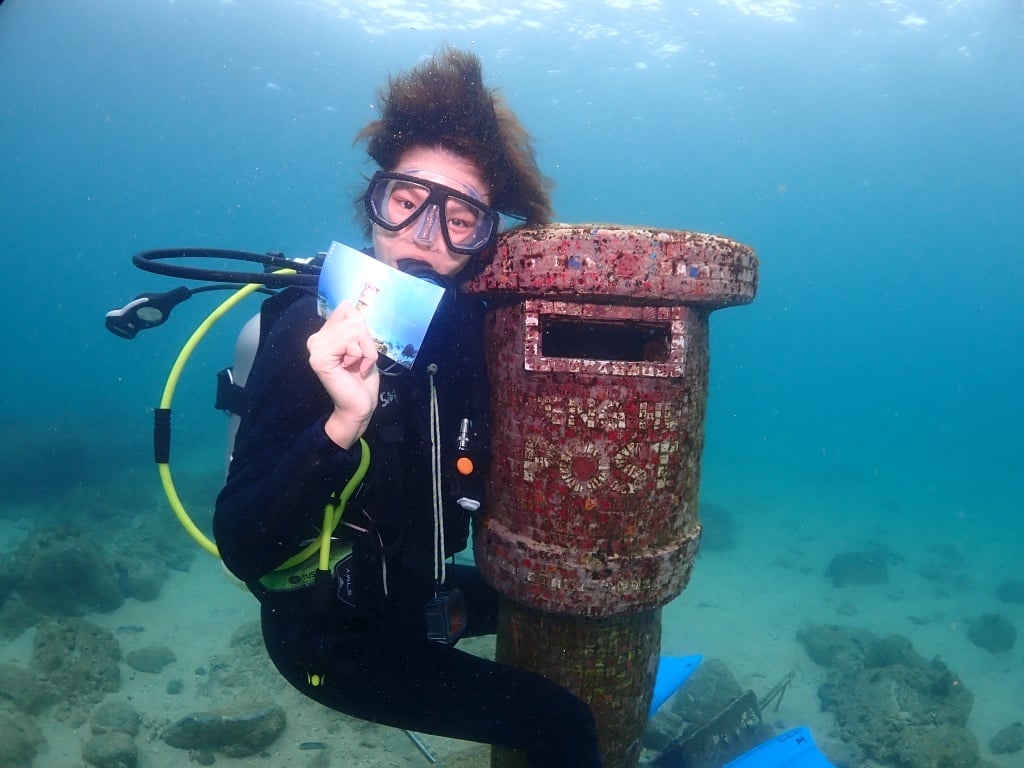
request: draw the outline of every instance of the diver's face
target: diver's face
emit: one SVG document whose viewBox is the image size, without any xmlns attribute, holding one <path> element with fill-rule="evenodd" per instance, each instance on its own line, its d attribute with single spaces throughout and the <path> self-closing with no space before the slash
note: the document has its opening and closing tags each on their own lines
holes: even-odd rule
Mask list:
<svg viewBox="0 0 1024 768">
<path fill-rule="evenodd" d="M 440 226 L 424 227 L 423 218 L 430 215 L 429 209 L 405 227 L 393 232 L 373 223 L 372 240 L 376 259 L 396 268 L 401 259 L 411 259 L 424 263 L 440 275 L 455 276 L 474 256 L 455 253 L 447 248 Z M 422 147 L 413 147 L 402 154 L 394 168 L 387 170 L 412 176 L 439 183 L 457 190 L 486 204 L 490 204 L 490 189 L 476 165 L 458 155 L 442 149 Z"/>
</svg>

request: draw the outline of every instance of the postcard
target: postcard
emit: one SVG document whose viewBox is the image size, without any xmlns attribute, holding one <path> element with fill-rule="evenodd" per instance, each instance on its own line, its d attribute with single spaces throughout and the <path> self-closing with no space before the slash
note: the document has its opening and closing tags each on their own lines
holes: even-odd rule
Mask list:
<svg viewBox="0 0 1024 768">
<path fill-rule="evenodd" d="M 444 291 L 442 287 L 399 271 L 354 248 L 334 241 L 328 251 L 321 271 L 318 288 L 318 311 L 325 319 L 341 301 L 350 300 L 360 312 L 364 313 L 368 328 L 380 354 L 410 370 Z"/>
</svg>

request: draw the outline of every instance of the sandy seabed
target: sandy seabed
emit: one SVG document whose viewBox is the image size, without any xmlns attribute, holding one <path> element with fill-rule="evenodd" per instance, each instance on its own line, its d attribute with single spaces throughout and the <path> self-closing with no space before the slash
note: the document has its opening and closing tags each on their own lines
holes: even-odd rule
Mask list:
<svg viewBox="0 0 1024 768">
<path fill-rule="evenodd" d="M 662 652 L 674 655 L 699 654 L 724 661 L 742 686 L 762 695 L 789 673 L 794 676 L 779 707 L 766 710 L 765 719 L 779 729 L 807 724 L 826 755 L 837 743 L 834 718 L 820 708 L 817 691 L 826 671 L 810 660 L 794 636 L 800 628 L 827 623 L 858 627 L 880 635 L 905 634 L 924 658 L 939 657 L 974 694 L 975 704 L 968 725 L 977 738 L 984 758 L 1000 768 L 1024 766 L 1023 754 L 992 756 L 987 742 L 997 730 L 1024 718 L 1024 654 L 1019 643 L 1007 653 L 993 654 L 974 645 L 967 639 L 965 619 L 987 612 L 1001 612 L 1019 628 L 1024 627 L 1024 606 L 999 602 L 994 591 L 1001 578 L 1021 578 L 1015 545 L 1004 537 L 994 538 L 965 520 L 961 529 L 930 530 L 858 514 L 855 501 L 825 508 L 813 494 L 782 500 L 760 493 L 746 497 L 741 490 L 725 506 L 739 511 L 731 548 L 706 548 L 698 558 L 688 590 L 664 609 Z M 88 615 L 87 620 L 115 633 L 125 654 L 136 648 L 163 644 L 173 649 L 177 660 L 157 674 L 138 672 L 122 662 L 121 690 L 112 696 L 130 702 L 144 718 L 137 741 L 141 768 L 190 765 L 195 755 L 167 746 L 159 736 L 167 725 L 188 714 L 210 710 L 222 704 L 203 683 L 213 666 L 237 651 L 228 646 L 233 632 L 258 619 L 256 600 L 232 581 L 214 558 L 201 553 L 188 572 L 173 572 L 155 602 L 128 601 L 113 613 Z M 311 703 L 282 682 L 266 660 L 265 699 L 283 706 L 289 720 L 285 732 L 262 756 L 233 759 L 216 754 L 217 766 L 267 765 L 298 768 L 427 766 L 430 762 L 404 732 L 357 721 Z M 890 567 L 889 584 L 837 587 L 822 574 L 833 555 L 869 541 L 880 542 L 899 556 Z M 75 730 L 44 715 L 38 720 L 49 745 L 34 763 L 47 768 L 82 768 L 81 744 L 90 736 L 87 723 Z M 941 586 L 919 574 L 918 568 L 951 542 L 966 554 L 970 583 L 959 587 Z M 473 768 L 489 766 L 489 749 L 479 745 L 425 735 L 421 739 L 442 767 Z M 34 629 L 0 645 L 0 661 L 26 666 L 31 655 Z M 0 520 L 0 542 L 23 538 L 26 521 Z M 491 641 L 471 640 L 468 649 L 485 655 L 494 651 Z M 183 680 L 181 693 L 168 694 L 170 680 Z"/>
</svg>

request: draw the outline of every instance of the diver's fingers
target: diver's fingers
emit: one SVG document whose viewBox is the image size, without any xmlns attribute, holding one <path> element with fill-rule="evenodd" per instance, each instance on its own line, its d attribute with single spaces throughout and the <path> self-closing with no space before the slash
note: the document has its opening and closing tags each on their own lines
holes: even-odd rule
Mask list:
<svg viewBox="0 0 1024 768">
<path fill-rule="evenodd" d="M 320 330 L 310 336 L 307 344 L 311 357 L 311 362 L 316 370 L 326 370 L 338 364 L 347 369 L 358 368 L 361 375 L 365 375 L 377 362 L 377 350 L 363 317 L 350 302 L 342 302 L 330 315 Z"/>
<path fill-rule="evenodd" d="M 359 367 L 359 371 L 361 375 L 366 376 L 374 367 L 377 363 L 378 359 L 378 352 L 376 344 L 370 334 L 365 322 L 360 318 L 364 332 L 358 336 L 358 341 L 361 353 L 361 361 Z"/>
<path fill-rule="evenodd" d="M 358 369 L 359 374 L 365 377 L 377 362 L 378 353 L 375 344 L 368 334 L 359 334 L 353 337 L 349 338 L 341 355 L 341 363 L 342 367 L 349 370 Z"/>
</svg>

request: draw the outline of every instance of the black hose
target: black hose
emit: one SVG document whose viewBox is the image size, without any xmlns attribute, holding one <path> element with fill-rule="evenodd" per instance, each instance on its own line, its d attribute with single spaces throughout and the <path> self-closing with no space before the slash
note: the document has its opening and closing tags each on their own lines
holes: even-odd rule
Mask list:
<svg viewBox="0 0 1024 768">
<path fill-rule="evenodd" d="M 277 288 L 295 285 L 316 285 L 319 279 L 320 262 L 302 263 L 286 257 L 282 254 L 263 254 L 223 249 L 181 248 L 141 251 L 132 257 L 133 264 L 144 271 L 184 279 L 237 284 L 259 283 L 269 288 Z M 266 272 L 224 270 L 167 263 L 171 259 L 215 259 L 261 264 Z M 298 274 L 271 274 L 277 269 L 294 269 Z"/>
</svg>

